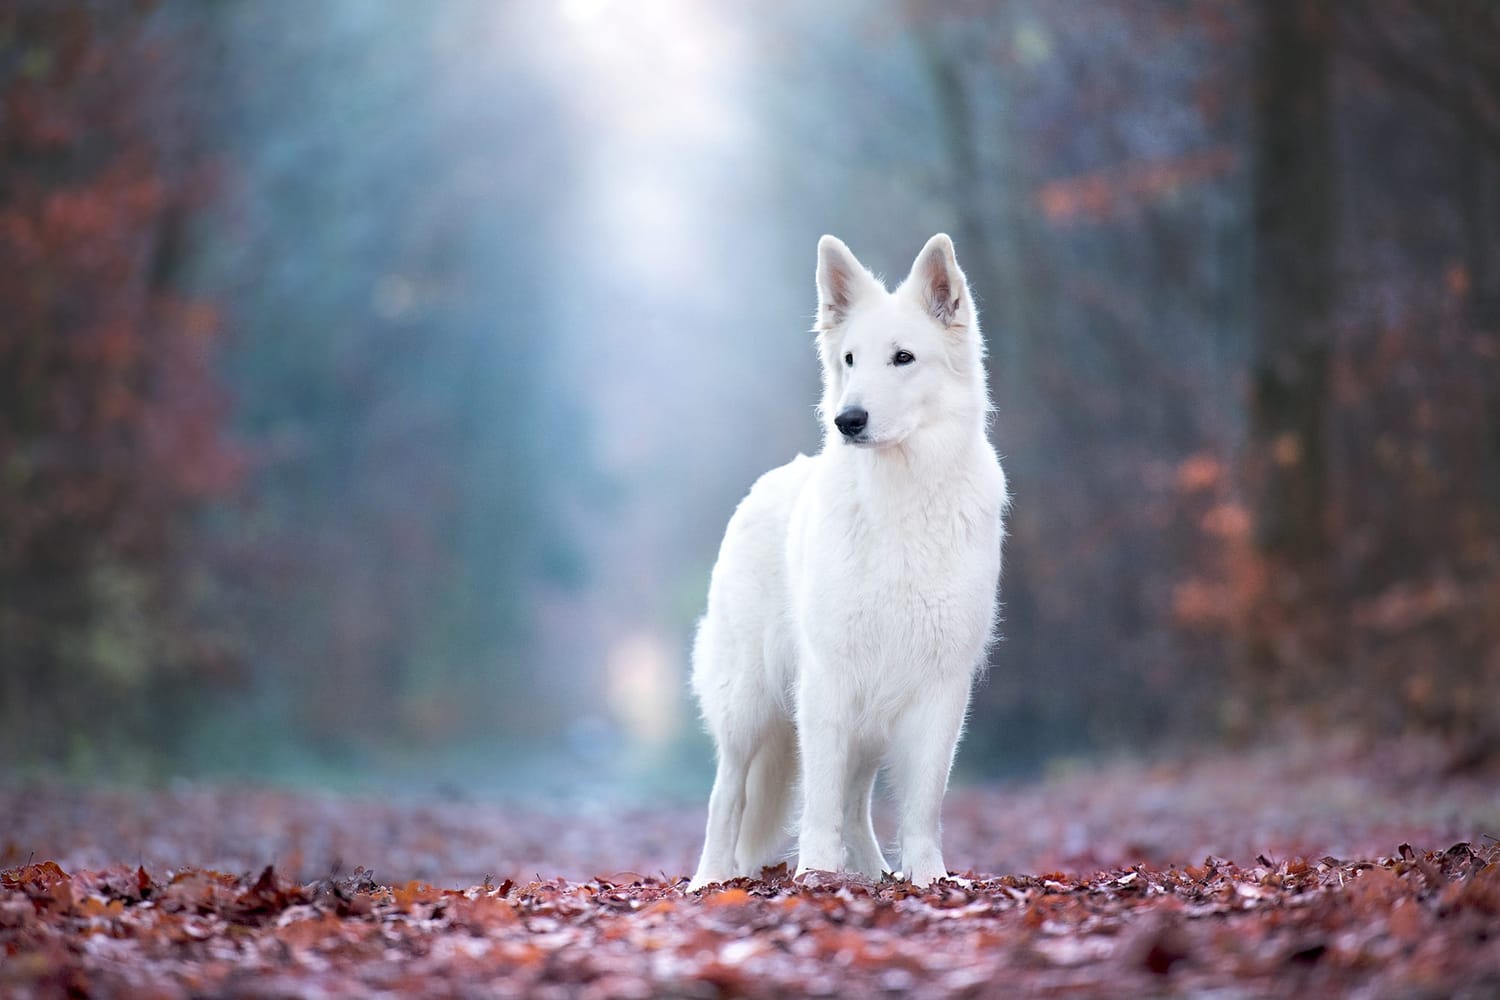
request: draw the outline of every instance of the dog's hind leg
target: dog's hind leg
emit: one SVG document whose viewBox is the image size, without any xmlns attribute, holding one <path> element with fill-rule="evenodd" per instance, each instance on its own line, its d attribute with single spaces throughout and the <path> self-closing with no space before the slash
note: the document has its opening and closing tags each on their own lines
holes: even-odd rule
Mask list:
<svg viewBox="0 0 1500 1000">
<path fill-rule="evenodd" d="M 792 790 L 797 782 L 796 733 L 788 720 L 771 723 L 763 736 L 748 773 L 745 812 L 735 853 L 737 871 L 757 877 L 763 868 L 777 864 L 781 859 Z"/>
<path fill-rule="evenodd" d="M 744 873 L 735 868 L 735 853 L 745 809 L 746 783 L 748 767 L 747 755 L 731 747 L 720 745 L 716 775 L 710 798 L 704 847 L 697 870 L 688 887 L 690 891 L 699 889 L 710 882 L 721 882 Z"/>
<path fill-rule="evenodd" d="M 876 879 L 890 869 L 885 860 L 875 833 L 871 816 L 871 798 L 879 761 L 873 754 L 851 762 L 850 778 L 845 795 L 843 834 L 845 841 L 845 869 Z"/>
</svg>

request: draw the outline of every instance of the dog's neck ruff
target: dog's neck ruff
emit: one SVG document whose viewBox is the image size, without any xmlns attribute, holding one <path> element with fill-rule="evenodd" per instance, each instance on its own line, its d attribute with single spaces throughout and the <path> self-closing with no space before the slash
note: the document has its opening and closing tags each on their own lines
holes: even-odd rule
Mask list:
<svg viewBox="0 0 1500 1000">
<path fill-rule="evenodd" d="M 978 450 L 988 448 L 988 442 L 982 426 L 956 415 L 939 424 L 923 428 L 899 444 L 883 448 L 860 448 L 830 439 L 824 451 L 833 453 L 835 462 L 847 468 L 857 490 L 891 497 L 904 497 L 926 505 L 925 499 L 952 494 L 974 467 L 970 457 Z"/>
</svg>

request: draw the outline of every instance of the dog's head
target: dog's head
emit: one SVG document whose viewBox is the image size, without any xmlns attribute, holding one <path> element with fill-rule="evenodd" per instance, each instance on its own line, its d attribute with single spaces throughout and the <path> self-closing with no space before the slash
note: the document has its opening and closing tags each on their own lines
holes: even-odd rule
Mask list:
<svg viewBox="0 0 1500 1000">
<path fill-rule="evenodd" d="M 816 277 L 819 296 L 817 330 L 824 373 L 822 415 L 829 433 L 856 447 L 883 448 L 901 445 L 922 429 L 982 418 L 988 407 L 977 318 L 965 276 L 958 265 L 951 240 L 945 233 L 933 236 L 918 255 L 908 276 L 893 293 L 863 267 L 841 240 L 825 234 L 819 242 Z"/>
</svg>

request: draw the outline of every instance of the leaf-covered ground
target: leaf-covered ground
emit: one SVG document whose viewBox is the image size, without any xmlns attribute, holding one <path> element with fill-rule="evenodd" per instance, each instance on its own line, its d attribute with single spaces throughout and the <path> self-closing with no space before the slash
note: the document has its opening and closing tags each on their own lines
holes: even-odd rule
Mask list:
<svg viewBox="0 0 1500 1000">
<path fill-rule="evenodd" d="M 1500 996 L 1500 798 L 1496 773 L 1438 744 L 1407 741 L 1373 745 L 1324 743 L 1154 766 L 1124 765 L 1063 775 L 1035 785 L 955 791 L 946 809 L 946 856 L 961 878 L 931 890 L 815 875 L 796 884 L 782 872 L 690 896 L 681 888 L 697 847 L 701 809 L 529 808 L 451 800 L 367 801 L 260 791 L 190 788 L 148 794 L 15 786 L 0 792 L 0 995 L 301 995 L 548 996 L 1021 995 Z"/>
</svg>

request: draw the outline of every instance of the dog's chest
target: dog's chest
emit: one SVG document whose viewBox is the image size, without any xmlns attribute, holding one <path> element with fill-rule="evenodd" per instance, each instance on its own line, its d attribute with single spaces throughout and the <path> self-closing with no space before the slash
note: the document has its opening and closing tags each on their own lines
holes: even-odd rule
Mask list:
<svg viewBox="0 0 1500 1000">
<path fill-rule="evenodd" d="M 998 507 L 954 497 L 933 496 L 902 506 L 875 506 L 850 493 L 835 497 L 820 514 L 804 564 L 799 612 L 805 636 L 822 657 L 861 671 L 891 672 L 968 670 L 976 666 L 993 624 L 999 560 L 1000 528 Z"/>
</svg>

